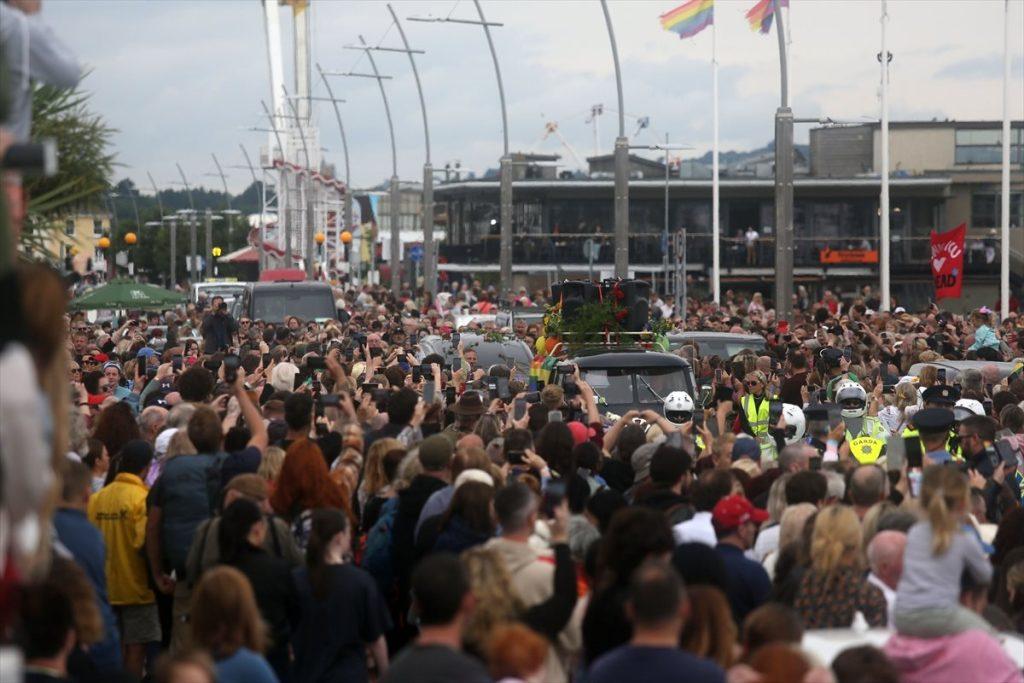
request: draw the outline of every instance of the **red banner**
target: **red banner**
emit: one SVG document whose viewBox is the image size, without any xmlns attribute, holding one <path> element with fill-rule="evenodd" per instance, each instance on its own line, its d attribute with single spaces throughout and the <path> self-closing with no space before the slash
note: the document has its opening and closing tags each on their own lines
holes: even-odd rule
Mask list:
<svg viewBox="0 0 1024 683">
<path fill-rule="evenodd" d="M 963 261 L 966 224 L 962 223 L 951 231 L 943 233 L 931 232 L 932 272 L 935 288 L 935 301 L 945 298 L 960 298 L 963 281 Z"/>
</svg>

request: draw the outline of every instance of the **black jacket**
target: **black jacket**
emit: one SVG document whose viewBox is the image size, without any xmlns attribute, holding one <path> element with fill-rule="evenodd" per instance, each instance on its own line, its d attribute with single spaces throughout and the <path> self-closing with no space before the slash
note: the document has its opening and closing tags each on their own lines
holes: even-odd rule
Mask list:
<svg viewBox="0 0 1024 683">
<path fill-rule="evenodd" d="M 227 349 L 231 344 L 232 336 L 237 330 L 238 326 L 233 317 L 227 314 L 208 313 L 201 323 L 201 331 L 204 342 L 204 353 L 210 354 Z"/>
<path fill-rule="evenodd" d="M 297 609 L 297 600 L 291 573 L 291 569 L 287 562 L 271 555 L 261 548 L 256 548 L 247 544 L 239 555 L 227 563 L 242 572 L 250 581 L 262 616 L 269 626 L 274 651 L 282 647 L 286 651 L 290 636 L 289 616 Z"/>
<path fill-rule="evenodd" d="M 399 578 L 400 588 L 406 586 L 415 558 L 414 534 L 416 525 L 423 507 L 433 493 L 447 485 L 444 481 L 436 477 L 420 474 L 415 477 L 407 488 L 398 493 L 399 504 L 392 532 L 392 544 L 395 575 Z"/>
</svg>

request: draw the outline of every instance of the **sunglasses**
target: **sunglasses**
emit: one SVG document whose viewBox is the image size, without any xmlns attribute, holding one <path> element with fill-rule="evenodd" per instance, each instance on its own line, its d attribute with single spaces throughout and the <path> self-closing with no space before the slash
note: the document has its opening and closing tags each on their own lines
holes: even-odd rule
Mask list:
<svg viewBox="0 0 1024 683">
<path fill-rule="evenodd" d="M 761 384 L 760 381 L 756 380 L 747 380 L 746 383 L 747 386 L 756 386 Z"/>
<path fill-rule="evenodd" d="M 243 325 L 247 325 L 251 324 L 251 321 L 249 320 L 240 320 L 240 324 Z"/>
<path fill-rule="evenodd" d="M 87 359 L 83 359 L 82 364 L 85 365 L 99 365 L 99 361 L 95 360 Z"/>
</svg>

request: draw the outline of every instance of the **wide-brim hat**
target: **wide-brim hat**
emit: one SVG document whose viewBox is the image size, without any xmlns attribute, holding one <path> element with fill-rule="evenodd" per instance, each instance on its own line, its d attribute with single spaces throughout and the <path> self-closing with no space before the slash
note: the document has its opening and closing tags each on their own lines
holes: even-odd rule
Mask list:
<svg viewBox="0 0 1024 683">
<path fill-rule="evenodd" d="M 466 391 L 460 397 L 451 410 L 457 415 L 478 415 L 484 413 L 486 408 L 481 395 L 478 391 Z"/>
</svg>

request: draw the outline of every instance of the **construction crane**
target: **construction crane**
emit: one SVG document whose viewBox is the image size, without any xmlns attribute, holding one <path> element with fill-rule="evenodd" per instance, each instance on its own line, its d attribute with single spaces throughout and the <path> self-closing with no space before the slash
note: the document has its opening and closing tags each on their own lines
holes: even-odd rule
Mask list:
<svg viewBox="0 0 1024 683">
<path fill-rule="evenodd" d="M 550 121 L 545 124 L 545 132 L 541 139 L 542 141 L 547 139 L 550 135 L 554 134 L 572 157 L 581 170 L 586 168 L 587 166 L 574 149 L 562 135 L 559 129 L 559 125 L 557 121 Z"/>
</svg>

